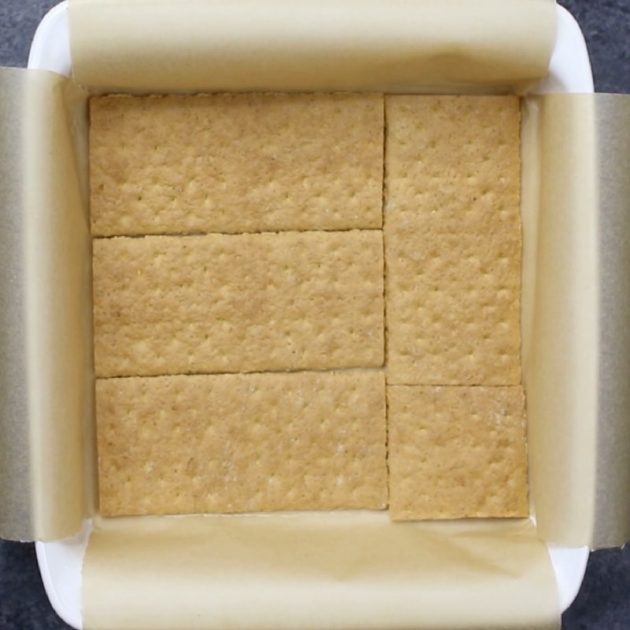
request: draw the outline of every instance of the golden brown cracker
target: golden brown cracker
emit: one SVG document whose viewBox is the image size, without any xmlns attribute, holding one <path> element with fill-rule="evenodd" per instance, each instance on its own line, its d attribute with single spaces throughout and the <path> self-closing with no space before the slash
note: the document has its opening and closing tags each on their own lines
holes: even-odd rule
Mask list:
<svg viewBox="0 0 630 630">
<path fill-rule="evenodd" d="M 385 225 L 388 368 L 389 384 L 512 385 L 520 383 L 520 294 L 521 270 L 519 102 L 516 97 L 443 96 L 393 96 L 385 98 L 387 123 Z"/>
<path fill-rule="evenodd" d="M 343 368 L 348 367 L 381 367 L 384 361 L 383 278 L 382 233 L 378 231 L 351 231 L 343 232 L 293 232 L 256 234 L 96 239 L 92 245 L 96 376 L 156 375 L 165 374 Z"/>
<path fill-rule="evenodd" d="M 521 387 L 491 387 L 387 386 L 390 507 L 392 520 L 452 519 L 467 517 L 524 517 L 528 516 L 526 435 L 523 391 Z"/>
<path fill-rule="evenodd" d="M 383 372 L 377 370 L 316 373 L 179 376 L 96 380 L 100 513 L 107 516 L 197 512 L 235 512 L 351 508 L 384 509 L 387 502 L 385 391 Z"/>
<path fill-rule="evenodd" d="M 382 223 L 383 96 L 374 94 L 233 94 L 146 96 L 97 96 L 90 99 L 90 171 L 92 232 L 97 236 L 121 235 L 330 229 L 380 228 Z"/>
</svg>

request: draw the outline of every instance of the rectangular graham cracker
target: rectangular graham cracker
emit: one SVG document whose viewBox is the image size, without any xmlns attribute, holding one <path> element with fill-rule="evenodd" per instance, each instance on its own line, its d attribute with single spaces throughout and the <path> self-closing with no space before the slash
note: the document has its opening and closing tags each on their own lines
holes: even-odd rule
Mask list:
<svg viewBox="0 0 630 630">
<path fill-rule="evenodd" d="M 382 367 L 384 359 L 384 329 L 382 232 L 377 231 L 297 232 L 231 235 L 173 236 L 95 239 L 93 245 L 93 278 L 96 375 L 109 377 L 193 373 L 345 368 L 350 367 Z"/>
<path fill-rule="evenodd" d="M 383 372 L 375 371 L 268 373 L 261 374 L 174 376 L 145 378 L 97 379 L 96 388 L 100 513 L 107 516 L 199 512 L 235 512 L 350 508 L 385 509 L 387 502 L 385 387 Z"/>
<path fill-rule="evenodd" d="M 90 170 L 92 233 L 97 236 L 219 232 L 228 233 L 287 230 L 378 228 L 382 227 L 383 96 L 375 94 L 242 94 L 143 96 L 98 96 L 90 98 Z"/>
<path fill-rule="evenodd" d="M 517 96 L 387 96 L 386 180 L 385 223 L 388 384 L 515 385 L 520 383 L 520 297 L 521 275 L 520 177 L 520 110 Z"/>
<path fill-rule="evenodd" d="M 523 389 L 519 387 L 387 386 L 388 411 L 390 514 L 393 520 L 450 519 L 469 517 L 528 517 L 527 456 Z"/>
</svg>

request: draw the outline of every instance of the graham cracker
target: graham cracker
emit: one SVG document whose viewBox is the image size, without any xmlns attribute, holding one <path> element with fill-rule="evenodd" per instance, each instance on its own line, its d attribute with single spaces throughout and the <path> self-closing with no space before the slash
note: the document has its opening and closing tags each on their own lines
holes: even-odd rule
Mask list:
<svg viewBox="0 0 630 630">
<path fill-rule="evenodd" d="M 519 387 L 387 386 L 390 507 L 392 520 L 452 519 L 468 517 L 528 517 L 527 455 L 523 389 Z"/>
<path fill-rule="evenodd" d="M 93 278 L 96 375 L 109 377 L 193 373 L 345 368 L 350 367 L 382 367 L 384 359 L 383 272 L 382 235 L 381 231 L 349 231 L 345 232 L 294 232 L 230 235 L 172 236 L 95 239 L 93 245 Z"/>
<path fill-rule="evenodd" d="M 352 508 L 385 509 L 387 501 L 385 386 L 382 371 L 177 376 L 96 380 L 100 513 L 106 516 L 197 512 L 236 512 Z"/>
<path fill-rule="evenodd" d="M 387 96 L 386 101 L 387 124 L 385 222 L 388 384 L 513 385 L 520 383 L 520 298 L 521 274 L 520 175 L 520 118 L 519 99 L 511 96 Z"/>
<path fill-rule="evenodd" d="M 378 228 L 382 227 L 383 95 L 372 94 L 287 94 L 235 93 L 227 94 L 146 96 L 98 96 L 90 98 L 90 170 L 92 233 L 97 236 L 219 232 L 228 233 L 287 230 Z"/>
</svg>

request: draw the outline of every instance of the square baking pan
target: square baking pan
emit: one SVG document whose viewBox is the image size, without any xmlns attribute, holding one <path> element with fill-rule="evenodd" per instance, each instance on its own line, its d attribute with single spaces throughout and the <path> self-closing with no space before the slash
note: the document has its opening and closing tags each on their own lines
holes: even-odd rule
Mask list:
<svg viewBox="0 0 630 630">
<path fill-rule="evenodd" d="M 62 619 L 75 628 L 82 628 L 81 602 L 82 568 L 85 551 L 91 528 L 91 520 L 86 520 L 80 534 L 72 538 L 58 541 L 36 543 L 37 558 L 46 591 L 53 607 Z M 593 80 L 586 46 L 578 24 L 565 8 L 557 6 L 558 29 L 547 78 L 532 88 L 533 93 L 559 92 L 568 93 L 593 93 Z M 67 2 L 62 2 L 51 10 L 42 20 L 33 39 L 28 64 L 29 68 L 47 70 L 70 76 L 72 69 L 70 46 Z M 548 545 L 562 609 L 566 609 L 576 596 L 583 578 L 588 555 L 588 547 L 564 547 L 556 545 Z"/>
<path fill-rule="evenodd" d="M 0 205 L 2 209 L 0 292 L 3 335 L 0 346 L 0 537 L 34 541 L 46 591 L 57 613 L 75 628 L 247 627 L 252 628 L 384 628 L 555 627 L 580 588 L 589 549 L 618 546 L 630 538 L 630 506 L 626 500 L 630 479 L 630 329 L 630 300 L 625 273 L 630 267 L 630 172 L 630 98 L 594 93 L 588 54 L 578 24 L 555 0 L 482 0 L 474 5 L 451 0 L 347 0 L 244 0 L 239 4 L 210 0 L 67 0 L 47 13 L 34 37 L 27 69 L 0 68 L 0 126 Z M 414 94 L 515 93 L 521 98 L 521 209 L 522 229 L 521 350 L 522 382 L 527 394 L 530 517 L 525 519 L 476 519 L 391 524 L 387 512 L 352 510 L 263 514 L 102 518 L 97 508 L 89 191 L 88 98 L 92 93 L 200 93 L 217 91 L 361 91 Z"/>
</svg>

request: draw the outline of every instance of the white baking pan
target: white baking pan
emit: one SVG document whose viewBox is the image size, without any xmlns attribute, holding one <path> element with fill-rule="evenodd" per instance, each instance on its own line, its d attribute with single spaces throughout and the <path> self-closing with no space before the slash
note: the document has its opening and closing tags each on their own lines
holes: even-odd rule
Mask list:
<svg viewBox="0 0 630 630">
<path fill-rule="evenodd" d="M 80 534 L 70 539 L 52 542 L 37 542 L 36 547 L 38 563 L 47 594 L 54 609 L 65 622 L 78 629 L 82 628 L 81 599 L 82 571 L 83 559 L 91 527 L 91 521 L 86 521 Z M 558 29 L 548 77 L 534 88 L 534 92 L 593 93 L 593 81 L 586 44 L 578 24 L 564 8 L 558 6 Z M 28 64 L 28 68 L 49 70 L 70 76 L 72 65 L 70 47 L 67 2 L 64 1 L 49 11 L 38 27 L 31 46 Z M 576 596 L 584 576 L 588 554 L 588 547 L 573 548 L 549 546 L 549 551 L 555 574 L 561 606 L 564 611 L 569 606 Z"/>
</svg>

